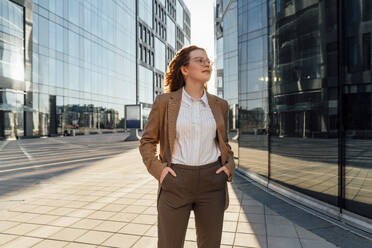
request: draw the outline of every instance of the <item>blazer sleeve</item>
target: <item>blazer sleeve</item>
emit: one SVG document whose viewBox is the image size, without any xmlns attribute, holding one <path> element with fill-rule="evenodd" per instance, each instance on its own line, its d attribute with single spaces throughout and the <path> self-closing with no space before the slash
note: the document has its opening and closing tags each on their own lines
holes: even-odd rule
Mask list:
<svg viewBox="0 0 372 248">
<path fill-rule="evenodd" d="M 147 123 L 142 136 L 140 140 L 140 144 L 139 149 L 144 164 L 146 165 L 148 172 L 158 180 L 160 180 L 160 176 L 162 171 L 166 166 L 167 162 L 163 163 L 156 154 L 157 152 L 157 144 L 159 143 L 159 139 L 161 124 L 161 120 L 163 119 L 165 108 L 161 106 L 161 103 L 158 95 L 153 104 L 152 109 L 149 115 Z"/>
<path fill-rule="evenodd" d="M 228 168 L 231 174 L 229 178 L 228 179 L 229 182 L 231 182 L 235 172 L 235 166 L 234 155 L 230 145 L 228 143 L 228 129 L 229 111 L 229 107 L 227 102 L 225 102 L 224 120 L 225 128 L 225 135 L 223 136 L 225 145 L 226 145 L 227 151 L 227 162 L 223 165 L 226 166 Z"/>
</svg>

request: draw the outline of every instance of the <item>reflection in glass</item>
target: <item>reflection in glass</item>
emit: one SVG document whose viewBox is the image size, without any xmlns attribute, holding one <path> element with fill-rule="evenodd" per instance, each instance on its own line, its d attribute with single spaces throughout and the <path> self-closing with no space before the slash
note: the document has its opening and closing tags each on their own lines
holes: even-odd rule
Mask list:
<svg viewBox="0 0 372 248">
<path fill-rule="evenodd" d="M 338 1 L 343 3 L 343 28 L 339 29 L 338 11 L 336 1 L 295 1 L 291 0 L 279 1 L 269 0 L 247 1 L 240 0 L 232 2 L 223 22 L 223 48 L 224 64 L 217 76 L 217 84 L 223 83 L 224 97 L 230 103 L 230 142 L 234 143 L 234 138 L 239 137 L 239 167 L 253 175 L 288 188 L 337 207 L 346 217 L 349 212 L 368 218 L 367 223 L 372 217 L 372 165 L 371 161 L 372 133 L 372 74 L 371 70 L 372 32 L 372 1 Z M 233 103 L 237 97 L 239 105 L 239 135 L 233 136 Z M 238 90 L 233 90 L 235 75 L 238 75 Z M 233 21 L 238 20 L 238 34 L 234 29 Z M 218 51 L 220 31 L 216 31 Z M 343 39 L 339 40 L 339 30 L 344 31 L 342 35 Z M 234 38 L 239 41 L 236 47 Z M 216 9 L 221 4 L 217 1 Z M 230 1 L 224 0 L 224 5 Z M 236 68 L 238 72 L 232 73 Z"/>
<path fill-rule="evenodd" d="M 83 1 L 69 0 L 65 2 L 53 0 L 48 2 L 34 1 L 33 16 L 33 85 L 32 106 L 35 111 L 32 115 L 32 135 L 71 134 L 73 130 L 84 133 L 99 132 L 103 129 L 119 129 L 124 127 L 124 105 L 136 102 L 136 76 L 134 72 L 136 68 L 135 47 L 136 43 L 135 34 L 136 21 L 135 14 L 135 0 L 120 2 L 108 1 L 103 4 L 98 1 Z M 152 1 L 143 0 L 145 11 L 142 16 L 151 26 L 152 20 Z"/>
<path fill-rule="evenodd" d="M 0 118 L 1 116 L 0 123 L 0 135 L 6 138 L 14 138 L 24 136 L 24 113 L 23 115 L 24 107 L 24 92 L 10 89 L 0 89 Z"/>
<path fill-rule="evenodd" d="M 175 24 L 169 16 L 167 16 L 167 41 L 175 50 L 176 46 L 176 41 L 175 39 L 176 35 L 176 31 Z"/>
<path fill-rule="evenodd" d="M 184 15 L 183 8 L 179 1 L 177 0 L 176 3 L 176 21 L 178 25 L 182 28 L 183 28 L 183 27 L 184 19 L 183 21 Z"/>
<path fill-rule="evenodd" d="M 0 76 L 22 81 L 24 80 L 24 26 L 23 22 L 24 12 L 22 7 L 10 1 L 6 0 L 0 0 L 1 12 L 0 30 L 3 34 L 0 40 Z"/>
<path fill-rule="evenodd" d="M 333 90 L 337 90 L 337 85 L 328 85 L 321 82 L 326 82 L 327 75 L 321 73 L 322 69 L 321 61 L 327 61 L 327 54 L 323 53 L 320 44 L 327 44 L 330 38 L 327 33 L 321 32 L 323 25 L 331 25 L 320 19 L 323 15 L 319 13 L 327 13 L 325 17 L 336 13 L 329 8 L 336 8 L 336 4 L 325 9 L 320 3 L 315 3 L 290 13 L 285 12 L 286 5 L 277 6 L 280 14 L 273 17 L 275 27 L 271 34 L 274 54 L 272 59 L 271 96 L 271 137 L 270 176 L 272 180 L 303 193 L 337 206 L 338 194 L 338 143 L 336 127 L 330 125 L 337 111 L 329 111 L 336 106 L 330 104 L 329 93 Z M 336 28 L 332 26 L 328 29 Z"/>
<path fill-rule="evenodd" d="M 371 158 L 372 136 L 372 99 L 371 92 L 372 84 L 370 76 L 371 74 L 371 34 L 372 30 L 371 11 L 371 1 L 361 1 L 353 4 L 349 3 L 344 6 L 345 10 L 345 19 L 347 36 L 345 41 L 346 49 L 346 62 L 345 79 L 343 95 L 345 116 L 345 169 L 345 208 L 350 211 L 357 213 L 368 218 L 372 218 L 372 162 Z M 355 16 L 352 23 L 347 17 L 350 15 Z M 361 9 L 364 11 L 351 11 Z M 369 75 L 367 80 L 366 75 Z"/>
<path fill-rule="evenodd" d="M 152 0 L 139 0 L 138 5 L 138 16 L 150 27 L 152 27 L 153 16 L 152 9 Z"/>
<path fill-rule="evenodd" d="M 252 8 L 248 8 L 248 1 L 238 1 L 238 6 L 239 46 L 239 111 L 239 166 L 266 178 L 268 175 L 268 140 L 267 131 L 268 127 L 267 82 L 264 72 L 264 68 L 267 67 L 266 56 L 267 36 L 264 31 L 268 28 L 262 24 L 262 13 L 258 13 L 252 14 Z M 257 30 L 261 31 L 262 35 L 250 37 L 250 31 Z M 263 9 L 260 3 L 257 7 L 254 7 L 255 11 Z M 247 29 L 247 22 L 249 26 Z"/>
<path fill-rule="evenodd" d="M 139 102 L 144 103 L 149 103 L 149 104 L 153 102 L 153 72 L 145 67 L 140 65 L 139 66 L 138 78 L 139 96 Z"/>
<path fill-rule="evenodd" d="M 155 68 L 159 70 L 164 73 L 166 69 L 165 56 L 165 46 L 163 42 L 157 38 L 155 36 L 155 49 L 156 53 L 155 60 Z"/>
</svg>

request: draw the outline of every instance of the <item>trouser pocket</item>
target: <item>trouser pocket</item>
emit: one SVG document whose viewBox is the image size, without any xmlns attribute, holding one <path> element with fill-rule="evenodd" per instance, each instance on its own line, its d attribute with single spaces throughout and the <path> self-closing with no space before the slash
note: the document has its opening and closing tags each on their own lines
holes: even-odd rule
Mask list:
<svg viewBox="0 0 372 248">
<path fill-rule="evenodd" d="M 201 172 L 201 185 L 202 191 L 214 191 L 224 189 L 228 178 L 225 172 L 223 171 L 222 171 L 218 174 L 216 174 L 216 172 L 221 166 L 222 165 L 218 164 L 217 165 L 207 169 L 205 171 Z"/>
<path fill-rule="evenodd" d="M 190 193 L 188 190 L 191 185 L 190 177 L 189 173 L 186 172 L 181 169 L 178 169 L 173 166 L 170 167 L 175 171 L 177 176 L 175 178 L 170 172 L 166 175 L 161 185 L 162 189 L 161 188 L 161 193 L 160 200 L 165 201 L 170 207 L 177 208 L 187 204 L 190 198 Z"/>
</svg>

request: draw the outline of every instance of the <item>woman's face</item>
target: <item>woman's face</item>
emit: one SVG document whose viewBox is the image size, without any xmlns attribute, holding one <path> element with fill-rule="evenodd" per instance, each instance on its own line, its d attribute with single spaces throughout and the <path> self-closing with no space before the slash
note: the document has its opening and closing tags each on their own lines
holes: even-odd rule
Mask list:
<svg viewBox="0 0 372 248">
<path fill-rule="evenodd" d="M 185 80 L 188 78 L 194 81 L 199 81 L 204 84 L 206 82 L 210 79 L 212 70 L 212 65 L 205 51 L 203 50 L 197 49 L 199 50 L 194 50 L 190 52 L 189 57 L 189 62 L 187 66 L 184 66 L 183 74 L 185 78 Z"/>
</svg>

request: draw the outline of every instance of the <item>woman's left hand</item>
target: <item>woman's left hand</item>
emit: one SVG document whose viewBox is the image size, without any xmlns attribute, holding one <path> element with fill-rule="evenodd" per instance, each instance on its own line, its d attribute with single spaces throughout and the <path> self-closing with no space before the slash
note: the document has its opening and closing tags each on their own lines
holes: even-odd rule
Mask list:
<svg viewBox="0 0 372 248">
<path fill-rule="evenodd" d="M 228 177 L 230 177 L 231 174 L 229 170 L 226 166 L 223 166 L 217 170 L 216 173 L 217 174 L 221 173 L 222 170 L 227 176 Z"/>
</svg>

